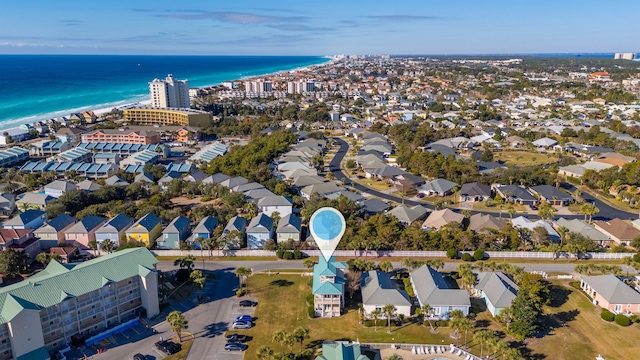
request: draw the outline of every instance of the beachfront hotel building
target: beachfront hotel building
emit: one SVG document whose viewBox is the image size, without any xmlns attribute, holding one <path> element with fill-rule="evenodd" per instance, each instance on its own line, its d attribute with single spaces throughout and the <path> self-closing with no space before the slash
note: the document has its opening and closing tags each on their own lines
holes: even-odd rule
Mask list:
<svg viewBox="0 0 640 360">
<path fill-rule="evenodd" d="M 150 90 L 151 104 L 152 107 L 163 108 L 189 108 L 190 106 L 189 89 L 188 80 L 175 80 L 170 73 L 165 80 L 155 79 L 149 83 Z"/>
<path fill-rule="evenodd" d="M 160 142 L 160 136 L 158 132 L 154 131 L 140 130 L 142 131 L 134 131 L 125 128 L 121 129 L 102 129 L 89 132 L 82 135 L 82 143 L 115 143 L 138 144 L 142 144 L 147 145 L 152 144 L 156 144 Z"/>
<path fill-rule="evenodd" d="M 120 324 L 134 324 L 142 312 L 148 317 L 159 315 L 158 286 L 158 278 L 156 268 L 157 259 L 145 248 L 131 248 L 75 265 L 69 264 L 61 264 L 54 260 L 41 272 L 23 281 L 0 289 L 0 360 L 11 359 L 50 359 L 50 354 L 60 349 L 67 348 L 72 341 L 82 339 L 89 345 Z"/>
<path fill-rule="evenodd" d="M 201 127 L 207 127 L 212 125 L 213 119 L 212 114 L 205 111 L 183 108 L 167 108 L 145 107 L 137 107 L 124 110 L 124 116 L 126 121 L 133 124 L 144 125 L 175 125 Z"/>
</svg>

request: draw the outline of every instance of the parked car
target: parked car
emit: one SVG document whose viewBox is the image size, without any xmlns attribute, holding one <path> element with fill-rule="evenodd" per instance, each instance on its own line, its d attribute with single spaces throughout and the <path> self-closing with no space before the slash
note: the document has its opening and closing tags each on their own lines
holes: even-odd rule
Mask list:
<svg viewBox="0 0 640 360">
<path fill-rule="evenodd" d="M 253 307 L 257 306 L 258 303 L 254 301 L 248 300 L 242 300 L 239 302 L 239 306 L 242 307 Z"/>
<path fill-rule="evenodd" d="M 252 327 L 252 323 L 251 322 L 237 321 L 232 324 L 232 329 L 249 329 Z"/>
<path fill-rule="evenodd" d="M 133 356 L 133 360 L 146 360 L 146 356 L 142 354 L 138 353 Z"/>
<path fill-rule="evenodd" d="M 247 347 L 247 345 L 235 342 L 232 342 L 225 344 L 225 350 L 230 351 L 244 351 Z"/>
<path fill-rule="evenodd" d="M 245 315 L 247 314 L 243 315 L 242 315 L 236 318 L 235 321 L 252 321 L 253 319 L 251 315 Z"/>
<path fill-rule="evenodd" d="M 249 339 L 250 338 L 246 335 L 235 333 L 234 333 L 226 336 L 225 339 L 227 342 L 236 342 L 243 343 L 248 341 Z"/>
<path fill-rule="evenodd" d="M 162 352 L 168 355 L 174 354 L 180 351 L 181 349 L 180 345 L 174 343 L 169 341 L 159 341 L 155 343 L 156 348 Z"/>
</svg>

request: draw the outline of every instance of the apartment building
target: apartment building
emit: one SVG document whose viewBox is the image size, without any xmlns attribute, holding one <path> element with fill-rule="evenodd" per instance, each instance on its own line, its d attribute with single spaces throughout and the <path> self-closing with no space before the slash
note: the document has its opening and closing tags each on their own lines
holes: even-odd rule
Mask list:
<svg viewBox="0 0 640 360">
<path fill-rule="evenodd" d="M 142 144 L 146 145 L 153 144 L 158 144 L 160 141 L 160 134 L 155 131 L 148 131 L 144 130 L 138 131 L 134 131 L 125 128 L 121 129 L 102 129 L 90 132 L 82 135 L 82 143 L 115 143 L 138 144 Z"/>
<path fill-rule="evenodd" d="M 48 354 L 72 344 L 72 339 L 88 339 L 117 325 L 146 313 L 148 317 L 156 316 L 159 312 L 157 273 L 155 267 L 157 260 L 146 248 L 131 248 L 73 266 L 51 261 L 45 270 L 21 282 L 0 289 L 0 360 L 11 359 L 49 359 Z"/>
<path fill-rule="evenodd" d="M 151 102 L 152 107 L 164 108 L 189 108 L 190 106 L 189 89 L 188 80 L 177 80 L 173 78 L 172 74 L 168 74 L 166 80 L 156 79 L 149 83 Z"/>
<path fill-rule="evenodd" d="M 144 125 L 177 125 L 184 126 L 207 127 L 211 125 L 213 121 L 212 114 L 208 112 L 184 108 L 168 108 L 146 107 L 141 107 L 137 108 L 124 109 L 124 116 L 126 121 L 133 124 Z"/>
</svg>

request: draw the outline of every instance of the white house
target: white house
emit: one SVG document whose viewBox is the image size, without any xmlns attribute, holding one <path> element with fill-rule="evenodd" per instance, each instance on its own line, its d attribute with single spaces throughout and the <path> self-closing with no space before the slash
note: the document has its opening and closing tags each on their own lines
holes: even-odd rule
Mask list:
<svg viewBox="0 0 640 360">
<path fill-rule="evenodd" d="M 403 290 L 399 290 L 395 281 L 390 278 L 390 274 L 376 270 L 372 270 L 362 274 L 361 287 L 363 307 L 366 316 L 376 310 L 382 310 L 386 304 L 390 304 L 394 305 L 396 309 L 396 315 L 403 315 L 407 317 L 411 316 L 411 311 L 412 303 L 407 293 Z"/>
<path fill-rule="evenodd" d="M 467 317 L 471 306 L 469 295 L 466 290 L 454 288 L 446 281 L 441 273 L 426 265 L 424 265 L 410 273 L 410 279 L 416 296 L 421 307 L 425 304 L 429 304 L 432 308 L 432 317 L 441 318 L 448 318 L 449 313 L 454 310 L 460 310 Z"/>
<path fill-rule="evenodd" d="M 292 213 L 292 203 L 288 199 L 283 196 L 267 196 L 259 199 L 257 205 L 259 210 L 268 216 L 272 216 L 273 212 L 278 212 L 281 218 L 282 218 Z"/>
</svg>

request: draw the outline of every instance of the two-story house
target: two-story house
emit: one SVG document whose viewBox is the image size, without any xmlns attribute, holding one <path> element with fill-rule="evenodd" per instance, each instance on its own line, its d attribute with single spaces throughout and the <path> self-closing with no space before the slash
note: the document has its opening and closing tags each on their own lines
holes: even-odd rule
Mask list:
<svg viewBox="0 0 640 360">
<path fill-rule="evenodd" d="M 273 219 L 265 214 L 264 213 L 260 213 L 251 220 L 246 230 L 247 238 L 247 247 L 250 249 L 262 249 L 266 241 L 270 239 L 273 239 L 274 229 Z"/>
<path fill-rule="evenodd" d="M 154 245 L 155 241 L 160 235 L 162 231 L 162 220 L 153 214 L 149 213 L 140 219 L 125 231 L 126 235 L 127 241 L 137 241 L 142 242 L 145 246 L 150 247 Z"/>
<path fill-rule="evenodd" d="M 135 220 L 134 219 L 123 214 L 119 214 L 109 220 L 105 223 L 99 228 L 95 232 L 96 241 L 99 247 L 104 240 L 109 240 L 113 243 L 114 247 L 118 247 L 120 244 L 120 240 L 125 238 L 125 233 L 128 228 L 132 226 Z"/>
<path fill-rule="evenodd" d="M 345 279 L 343 269 L 347 268 L 344 263 L 338 262 L 332 257 L 327 261 L 323 256 L 319 256 L 319 263 L 314 266 L 312 291 L 314 299 L 315 316 L 320 317 L 333 317 L 340 316 L 344 305 Z"/>
<path fill-rule="evenodd" d="M 191 228 L 190 221 L 187 217 L 179 216 L 174 219 L 171 222 L 163 231 L 161 236 L 156 240 L 156 244 L 158 249 L 180 249 L 180 242 L 185 241 L 190 234 Z"/>
<path fill-rule="evenodd" d="M 40 247 L 43 249 L 47 249 L 60 246 L 65 243 L 65 232 L 78 221 L 76 219 L 67 214 L 61 214 L 50 220 L 34 232 L 35 236 L 40 239 Z"/>
<path fill-rule="evenodd" d="M 97 229 L 107 221 L 107 219 L 102 217 L 89 215 L 84 218 L 65 231 L 65 243 L 68 245 L 75 245 L 85 249 L 89 247 L 89 243 L 96 240 L 96 236 L 95 233 Z"/>
</svg>

